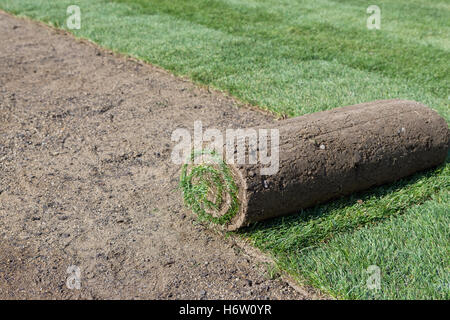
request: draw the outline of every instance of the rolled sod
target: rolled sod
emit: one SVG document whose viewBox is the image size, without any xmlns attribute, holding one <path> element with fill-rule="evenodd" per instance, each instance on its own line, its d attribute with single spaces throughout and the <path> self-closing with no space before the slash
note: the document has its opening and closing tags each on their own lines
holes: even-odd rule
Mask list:
<svg viewBox="0 0 450 320">
<path fill-rule="evenodd" d="M 260 129 L 279 129 L 279 169 L 275 174 L 261 175 L 260 169 L 265 166 L 259 161 L 255 164 L 230 164 L 225 158 L 214 151 L 202 150 L 193 150 L 191 161 L 199 155 L 209 155 L 213 161 L 197 164 L 192 161 L 182 167 L 181 182 L 185 204 L 201 217 L 224 226 L 229 230 L 235 230 L 258 221 L 298 212 L 302 209 L 336 198 L 379 185 L 391 182 L 422 170 L 436 166 L 444 162 L 447 155 L 450 135 L 447 123 L 433 110 L 418 102 L 401 100 L 382 100 L 334 109 L 280 121 Z"/>
</svg>

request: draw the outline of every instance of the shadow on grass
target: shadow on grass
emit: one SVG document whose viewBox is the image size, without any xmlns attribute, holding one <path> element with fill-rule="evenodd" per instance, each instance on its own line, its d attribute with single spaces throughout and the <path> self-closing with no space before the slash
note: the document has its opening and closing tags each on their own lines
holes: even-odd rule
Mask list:
<svg viewBox="0 0 450 320">
<path fill-rule="evenodd" d="M 278 251 L 301 250 L 306 247 L 326 241 L 337 233 L 353 230 L 369 223 L 375 223 L 395 215 L 403 214 L 411 206 L 422 204 L 443 188 L 449 187 L 448 178 L 450 159 L 449 151 L 445 163 L 435 168 L 420 172 L 390 184 L 374 187 L 368 190 L 355 193 L 326 203 L 302 210 L 294 214 L 257 223 L 238 231 L 237 234 L 248 237 L 254 241 L 255 245 L 263 249 L 270 249 Z"/>
</svg>

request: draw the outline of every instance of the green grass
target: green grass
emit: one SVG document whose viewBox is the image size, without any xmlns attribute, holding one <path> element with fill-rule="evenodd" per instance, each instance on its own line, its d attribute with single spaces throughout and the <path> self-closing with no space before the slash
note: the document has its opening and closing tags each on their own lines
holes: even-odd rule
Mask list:
<svg viewBox="0 0 450 320">
<path fill-rule="evenodd" d="M 407 209 L 404 215 L 389 218 L 383 223 L 373 227 L 366 226 L 352 233 L 344 233 L 336 235 L 329 242 L 313 248 L 304 248 L 300 254 L 281 257 L 279 261 L 281 268 L 287 270 L 293 274 L 300 274 L 304 277 L 308 278 L 310 283 L 339 298 L 362 299 L 450 299 L 450 249 L 448 243 L 450 236 L 450 216 L 448 210 L 448 205 L 450 198 L 448 191 L 434 194 L 431 200 L 426 202 L 422 205 L 417 205 Z M 367 289 L 367 280 L 369 276 L 367 269 L 371 264 L 380 267 L 380 290 Z"/>
<path fill-rule="evenodd" d="M 82 13 L 82 29 L 72 31 L 77 36 L 87 38 L 103 46 L 161 66 L 177 74 L 186 75 L 195 81 L 228 92 L 244 101 L 283 115 L 294 116 L 377 99 L 400 98 L 417 100 L 435 109 L 449 122 L 450 118 L 449 66 L 450 56 L 450 3 L 446 0 L 427 1 L 421 0 L 376 1 L 381 9 L 381 30 L 367 30 L 366 25 L 368 2 L 360 0 L 333 1 L 329 0 L 173 0 L 169 1 L 157 0 L 77 0 L 46 1 L 28 0 L 0 0 L 0 7 L 15 14 L 24 15 L 65 29 L 66 7 L 73 4 L 79 5 Z M 274 256 L 280 267 L 301 281 L 309 282 L 338 298 L 425 298 L 448 299 L 449 273 L 448 201 L 450 162 L 440 168 L 391 184 L 304 211 L 300 214 L 263 223 L 240 232 L 258 247 Z M 367 265 L 379 265 L 382 275 L 381 290 L 376 292 L 365 287 Z"/>
<path fill-rule="evenodd" d="M 448 3 L 435 1 L 431 8 L 425 8 L 421 1 L 378 1 L 382 11 L 382 29 L 377 31 L 366 29 L 366 3 L 362 1 L 333 2 L 321 0 L 314 1 L 272 0 L 259 1 L 217 0 L 134 1 L 78 0 L 44 1 L 40 0 L 0 0 L 0 7 L 16 14 L 25 15 L 65 28 L 66 9 L 69 4 L 78 4 L 82 12 L 82 29 L 73 31 L 77 36 L 89 38 L 103 46 L 137 57 L 170 70 L 177 74 L 187 75 L 196 81 L 222 89 L 245 101 L 279 113 L 293 116 L 371 100 L 389 98 L 405 98 L 420 101 L 431 106 L 449 120 L 449 48 L 450 16 Z"/>
<path fill-rule="evenodd" d="M 182 165 L 180 181 L 180 187 L 183 193 L 184 201 L 185 205 L 198 215 L 201 220 L 223 225 L 229 222 L 237 213 L 239 209 L 238 190 L 229 168 L 220 156 L 213 151 L 204 150 L 192 152 L 189 163 Z M 196 164 L 195 159 L 199 156 L 203 157 L 204 163 Z M 217 214 L 226 209 L 220 216 Z"/>
</svg>

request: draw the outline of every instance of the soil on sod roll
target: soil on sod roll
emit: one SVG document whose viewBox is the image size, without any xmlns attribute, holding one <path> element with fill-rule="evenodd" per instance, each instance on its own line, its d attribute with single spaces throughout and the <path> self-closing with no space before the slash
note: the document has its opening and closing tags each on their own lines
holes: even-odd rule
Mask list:
<svg viewBox="0 0 450 320">
<path fill-rule="evenodd" d="M 396 180 L 422 170 L 439 165 L 446 159 L 449 140 L 449 131 L 446 121 L 431 109 L 415 101 L 395 100 L 380 100 L 316 113 L 279 122 L 263 128 L 279 130 L 279 170 L 273 175 L 262 175 L 260 169 L 265 166 L 260 163 L 241 165 L 227 164 L 212 151 L 211 154 L 215 160 L 208 163 L 187 165 L 183 169 L 181 182 L 186 204 L 199 215 L 217 223 L 225 224 L 229 230 L 235 230 L 254 222 L 292 213 L 299 210 L 325 201 Z M 242 137 L 246 146 L 246 156 L 248 156 L 248 139 Z M 241 141 L 237 139 L 234 151 Z"/>
</svg>

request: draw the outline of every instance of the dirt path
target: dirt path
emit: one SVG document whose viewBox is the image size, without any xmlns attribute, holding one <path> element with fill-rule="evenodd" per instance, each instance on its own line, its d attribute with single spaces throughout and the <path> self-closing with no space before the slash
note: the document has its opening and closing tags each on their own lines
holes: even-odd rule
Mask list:
<svg viewBox="0 0 450 320">
<path fill-rule="evenodd" d="M 156 68 L 117 56 L 35 23 L 0 13 L 0 298 L 195 298 L 259 299 L 268 298 L 308 298 L 309 294 L 301 295 L 281 280 L 268 280 L 263 266 L 255 262 L 231 241 L 195 223 L 183 207 L 177 187 L 180 167 L 171 163 L 170 155 L 173 144 L 170 139 L 173 130 L 182 127 L 192 130 L 194 120 L 202 120 L 203 124 L 221 128 L 259 124 L 272 120 L 260 113 L 237 107 L 232 100 L 217 93 L 211 93 Z M 66 288 L 67 268 L 73 264 L 81 269 L 81 290 Z"/>
</svg>

